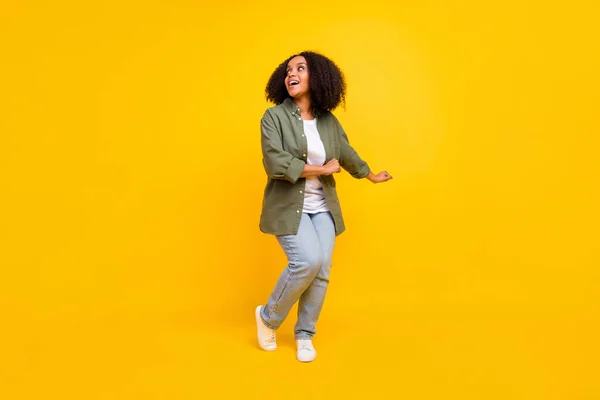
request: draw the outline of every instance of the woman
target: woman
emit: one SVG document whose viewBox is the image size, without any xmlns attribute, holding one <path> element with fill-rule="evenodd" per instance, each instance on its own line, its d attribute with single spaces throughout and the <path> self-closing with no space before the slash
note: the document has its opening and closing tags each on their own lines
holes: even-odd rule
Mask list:
<svg viewBox="0 0 600 400">
<path fill-rule="evenodd" d="M 366 178 L 375 183 L 384 182 L 392 178 L 385 170 L 375 175 L 349 144 L 347 136 L 332 111 L 345 100 L 345 83 L 342 72 L 330 59 L 313 52 L 303 52 L 287 59 L 272 73 L 266 88 L 266 98 L 278 106 L 267 109 L 261 121 L 261 139 L 264 167 L 268 176 L 260 222 L 260 231 L 275 235 L 287 257 L 288 262 L 266 304 L 258 306 L 255 311 L 259 346 L 270 352 L 276 349 L 276 331 L 285 319 L 293 305 L 298 301 L 298 318 L 295 327 L 295 337 L 297 344 L 297 360 L 307 363 L 315 359 L 316 353 L 311 340 L 316 332 L 315 328 L 324 300 L 328 284 L 331 259 L 335 238 L 345 230 L 333 175 L 343 168 L 355 178 Z"/>
</svg>

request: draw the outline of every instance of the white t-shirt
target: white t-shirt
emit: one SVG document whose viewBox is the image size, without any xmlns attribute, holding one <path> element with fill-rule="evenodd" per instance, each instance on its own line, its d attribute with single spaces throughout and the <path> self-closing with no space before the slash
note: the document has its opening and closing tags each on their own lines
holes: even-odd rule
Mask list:
<svg viewBox="0 0 600 400">
<path fill-rule="evenodd" d="M 320 166 L 324 165 L 326 157 L 326 153 L 317 128 L 316 119 L 312 120 L 303 120 L 304 127 L 304 131 L 307 141 L 308 152 L 307 155 L 307 164 Z M 303 213 L 313 213 L 329 211 L 325 199 L 321 182 L 317 176 L 306 177 L 306 182 L 304 196 L 304 202 Z"/>
</svg>

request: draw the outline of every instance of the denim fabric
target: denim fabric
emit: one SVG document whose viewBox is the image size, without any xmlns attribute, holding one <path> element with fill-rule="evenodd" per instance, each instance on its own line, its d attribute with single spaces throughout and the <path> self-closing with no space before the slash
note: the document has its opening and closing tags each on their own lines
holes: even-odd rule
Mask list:
<svg viewBox="0 0 600 400">
<path fill-rule="evenodd" d="M 285 319 L 294 304 L 298 301 L 298 318 L 295 328 L 295 339 L 310 339 L 316 332 L 315 326 L 320 315 L 327 289 L 331 265 L 331 258 L 336 236 L 333 218 L 330 212 L 321 212 L 314 214 L 302 213 L 298 233 L 294 235 L 285 235 L 277 236 L 277 240 L 287 256 L 288 264 L 280 276 L 276 285 L 265 307 L 263 307 L 261 315 L 266 325 L 272 329 L 278 329 Z"/>
</svg>

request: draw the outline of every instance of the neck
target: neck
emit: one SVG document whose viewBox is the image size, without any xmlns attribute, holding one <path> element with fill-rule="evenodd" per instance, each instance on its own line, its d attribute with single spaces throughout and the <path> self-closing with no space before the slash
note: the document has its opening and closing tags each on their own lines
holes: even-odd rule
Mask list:
<svg viewBox="0 0 600 400">
<path fill-rule="evenodd" d="M 310 98 L 306 97 L 303 97 L 299 98 L 293 98 L 293 101 L 300 109 L 303 116 L 308 116 L 312 117 L 313 115 L 312 111 L 312 107 Z"/>
</svg>

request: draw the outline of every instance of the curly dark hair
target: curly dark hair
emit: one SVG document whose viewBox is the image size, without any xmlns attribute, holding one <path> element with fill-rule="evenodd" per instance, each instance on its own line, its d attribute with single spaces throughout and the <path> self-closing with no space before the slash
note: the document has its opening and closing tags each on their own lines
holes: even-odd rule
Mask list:
<svg viewBox="0 0 600 400">
<path fill-rule="evenodd" d="M 310 51 L 305 51 L 291 56 L 279 65 L 272 74 L 265 89 L 266 99 L 278 105 L 284 102 L 285 99 L 290 97 L 284 83 L 287 67 L 290 60 L 297 56 L 303 56 L 307 62 L 309 74 L 309 79 L 310 95 L 313 108 L 318 113 L 324 111 L 332 111 L 341 104 L 345 105 L 346 84 L 343 73 L 335 63 L 328 58 L 318 53 Z"/>
</svg>

